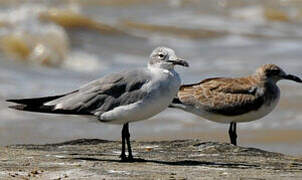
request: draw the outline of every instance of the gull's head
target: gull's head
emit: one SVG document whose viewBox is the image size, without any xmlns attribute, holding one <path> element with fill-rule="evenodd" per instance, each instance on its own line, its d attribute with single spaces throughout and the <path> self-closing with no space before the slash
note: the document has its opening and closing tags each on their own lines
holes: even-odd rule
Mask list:
<svg viewBox="0 0 302 180">
<path fill-rule="evenodd" d="M 277 65 L 273 64 L 266 64 L 264 65 L 263 65 L 259 68 L 258 68 L 256 72 L 262 79 L 270 81 L 274 83 L 276 83 L 280 80 L 284 80 L 283 79 L 287 80 L 291 80 L 297 82 L 302 83 L 302 80 L 298 77 L 294 75 L 288 74 L 279 67 Z"/>
<path fill-rule="evenodd" d="M 184 59 L 177 57 L 174 51 L 174 50 L 171 49 L 166 47 L 156 47 L 158 48 L 154 49 L 150 56 L 149 66 L 154 67 L 156 67 L 164 69 L 173 69 L 175 65 L 178 65 L 188 67 L 189 65 Z"/>
</svg>

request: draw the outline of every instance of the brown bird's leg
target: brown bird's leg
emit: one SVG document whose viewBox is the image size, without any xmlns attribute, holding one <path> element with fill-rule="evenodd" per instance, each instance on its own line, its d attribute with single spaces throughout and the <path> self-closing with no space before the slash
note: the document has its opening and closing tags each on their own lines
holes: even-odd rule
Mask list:
<svg viewBox="0 0 302 180">
<path fill-rule="evenodd" d="M 127 159 L 125 152 L 125 147 L 126 133 L 127 129 L 126 131 L 126 127 L 128 127 L 128 123 L 126 124 L 124 124 L 122 130 L 122 151 L 120 156 L 121 160 L 122 161 L 126 161 Z"/>
<path fill-rule="evenodd" d="M 236 122 L 231 122 L 230 124 L 229 131 L 229 135 L 231 143 L 232 144 L 236 146 L 237 144 L 237 139 L 236 126 Z"/>
<path fill-rule="evenodd" d="M 234 140 L 232 141 L 235 143 L 233 143 L 236 147 L 237 145 L 237 129 L 236 131 L 237 127 L 237 123 L 235 121 L 233 124 L 234 128 L 233 126 L 233 136 Z"/>
<path fill-rule="evenodd" d="M 134 159 L 133 158 L 131 146 L 130 140 L 129 125 L 128 123 L 125 124 L 126 128 L 125 137 L 127 142 L 128 152 L 128 161 L 133 161 Z"/>
</svg>

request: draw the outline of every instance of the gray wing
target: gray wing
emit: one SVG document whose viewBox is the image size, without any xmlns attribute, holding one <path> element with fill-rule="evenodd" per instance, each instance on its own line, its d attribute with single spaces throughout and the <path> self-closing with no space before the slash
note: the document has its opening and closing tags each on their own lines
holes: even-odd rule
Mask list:
<svg viewBox="0 0 302 180">
<path fill-rule="evenodd" d="M 146 92 L 140 90 L 142 86 L 150 81 L 151 77 L 147 70 L 136 70 L 132 71 L 124 72 L 116 74 L 113 74 L 94 81 L 81 87 L 81 88 L 73 93 L 43 104 L 46 106 L 53 106 L 55 111 L 60 112 L 64 112 L 70 114 L 90 114 L 99 115 L 103 113 L 111 110 L 119 106 L 131 104 L 143 99 L 147 92 Z"/>
</svg>

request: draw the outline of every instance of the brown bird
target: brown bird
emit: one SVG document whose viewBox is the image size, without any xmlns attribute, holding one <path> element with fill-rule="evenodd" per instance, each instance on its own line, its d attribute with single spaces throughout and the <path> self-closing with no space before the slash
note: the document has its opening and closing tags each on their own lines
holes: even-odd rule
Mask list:
<svg viewBox="0 0 302 180">
<path fill-rule="evenodd" d="M 174 108 L 178 108 L 188 112 L 192 113 L 209 120 L 220 123 L 230 123 L 229 130 L 229 134 L 230 140 L 233 145 L 237 145 L 236 123 L 253 121 L 261 118 L 270 113 L 276 106 L 280 97 L 280 91 L 277 82 L 284 79 L 291 80 L 302 83 L 302 81 L 299 77 L 285 73 L 281 68 L 273 64 L 265 64 L 256 70 L 255 74 L 246 77 L 236 78 L 227 78 L 219 77 L 206 79 L 196 84 L 182 85 L 176 97 L 173 101 L 170 107 Z"/>
</svg>

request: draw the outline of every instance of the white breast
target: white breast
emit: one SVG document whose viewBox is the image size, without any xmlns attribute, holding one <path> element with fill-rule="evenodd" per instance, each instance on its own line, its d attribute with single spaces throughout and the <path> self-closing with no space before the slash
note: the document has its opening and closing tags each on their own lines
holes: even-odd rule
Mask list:
<svg viewBox="0 0 302 180">
<path fill-rule="evenodd" d="M 188 112 L 190 112 L 208 120 L 220 123 L 240 122 L 248 122 L 257 120 L 265 116 L 271 112 L 275 108 L 279 101 L 280 95 L 278 94 L 277 98 L 273 100 L 270 104 L 263 104 L 259 109 L 255 111 L 251 111 L 247 113 L 241 115 L 233 116 L 227 116 L 209 112 L 201 108 L 199 109 L 196 108 L 191 106 L 186 106 L 182 108 L 184 110 Z"/>
</svg>

